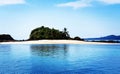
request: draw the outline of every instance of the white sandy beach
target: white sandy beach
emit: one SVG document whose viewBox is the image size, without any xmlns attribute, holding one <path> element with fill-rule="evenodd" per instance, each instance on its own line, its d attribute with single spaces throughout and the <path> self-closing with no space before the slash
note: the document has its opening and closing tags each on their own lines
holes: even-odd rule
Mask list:
<svg viewBox="0 0 120 74">
<path fill-rule="evenodd" d="M 27 41 L 13 42 L 1 42 L 0 44 L 113 44 L 113 43 L 109 43 L 95 42 L 87 42 L 83 41 L 71 40 L 37 40 L 33 41 Z M 115 44 L 116 43 L 114 43 L 114 44 Z"/>
</svg>

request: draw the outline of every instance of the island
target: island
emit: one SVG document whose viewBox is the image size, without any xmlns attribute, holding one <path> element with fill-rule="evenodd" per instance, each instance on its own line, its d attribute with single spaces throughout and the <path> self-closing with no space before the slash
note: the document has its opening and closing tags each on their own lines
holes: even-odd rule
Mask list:
<svg viewBox="0 0 120 74">
<path fill-rule="evenodd" d="M 4 34 L 0 35 L 0 44 L 102 44 L 115 43 L 120 43 L 118 42 L 109 40 L 111 41 L 108 40 L 106 41 L 101 40 L 103 41 L 96 41 L 98 40 L 94 41 L 96 40 L 91 40 L 91 38 L 81 38 L 78 36 L 73 37 L 75 38 L 70 37 L 69 30 L 68 32 L 67 28 L 65 28 L 61 31 L 57 29 L 46 27 L 42 26 L 37 28 L 36 28 L 32 30 L 29 36 L 29 39 L 25 40 L 15 40 L 15 39 L 11 37 L 12 36 L 8 34 Z M 106 36 L 109 37 L 110 39 L 110 36 Z M 104 38 L 106 37 L 101 37 Z M 97 37 L 96 39 L 98 39 Z"/>
</svg>

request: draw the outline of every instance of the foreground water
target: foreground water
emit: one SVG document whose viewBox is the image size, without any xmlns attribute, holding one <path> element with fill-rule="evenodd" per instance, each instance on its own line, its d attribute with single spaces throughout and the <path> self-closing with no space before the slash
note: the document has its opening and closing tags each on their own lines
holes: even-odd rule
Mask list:
<svg viewBox="0 0 120 74">
<path fill-rule="evenodd" d="M 0 74 L 120 74 L 120 45 L 98 45 L 66 45 L 62 44 L 46 45 L 37 45 L 33 44 L 35 45 L 0 45 Z"/>
</svg>

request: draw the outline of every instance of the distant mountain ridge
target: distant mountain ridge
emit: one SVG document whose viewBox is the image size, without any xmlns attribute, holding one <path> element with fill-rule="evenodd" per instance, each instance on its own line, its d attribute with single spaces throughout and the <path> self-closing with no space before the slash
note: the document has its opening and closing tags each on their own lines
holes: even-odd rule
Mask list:
<svg viewBox="0 0 120 74">
<path fill-rule="evenodd" d="M 116 36 L 118 35 L 108 35 L 108 36 L 96 38 L 85 38 L 85 40 L 120 40 L 120 35 Z"/>
</svg>

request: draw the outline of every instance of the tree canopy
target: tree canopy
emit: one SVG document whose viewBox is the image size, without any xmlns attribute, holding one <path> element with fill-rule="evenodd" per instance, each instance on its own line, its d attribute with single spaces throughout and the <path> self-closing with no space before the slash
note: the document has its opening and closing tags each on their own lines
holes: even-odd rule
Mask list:
<svg viewBox="0 0 120 74">
<path fill-rule="evenodd" d="M 68 33 L 67 28 L 64 28 L 64 31 L 60 31 L 56 29 L 52 28 L 52 29 L 48 27 L 40 26 L 42 27 L 37 28 L 33 30 L 32 31 L 30 35 L 30 38 L 28 39 L 33 40 L 47 39 L 69 39 L 70 37 Z"/>
</svg>

